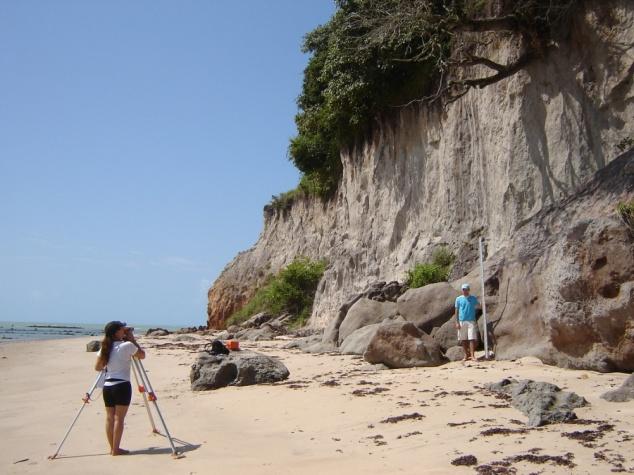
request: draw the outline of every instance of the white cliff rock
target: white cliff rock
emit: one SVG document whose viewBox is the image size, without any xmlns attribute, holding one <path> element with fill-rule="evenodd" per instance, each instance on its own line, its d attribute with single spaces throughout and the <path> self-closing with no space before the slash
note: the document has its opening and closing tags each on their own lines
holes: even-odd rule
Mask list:
<svg viewBox="0 0 634 475">
<path fill-rule="evenodd" d="M 532 217 L 576 192 L 597 172 L 618 156 L 616 145 L 625 139 L 634 137 L 634 3 L 625 0 L 588 3 L 586 14 L 576 18 L 568 40 L 515 75 L 483 89 L 473 90 L 444 109 L 422 105 L 406 108 L 392 121 L 382 121 L 364 146 L 342 153 L 343 176 L 335 198 L 325 203 L 318 199 L 299 199 L 285 212 L 266 208 L 264 228 L 255 246 L 239 254 L 224 270 L 209 292 L 209 326 L 221 327 L 228 316 L 243 305 L 267 275 L 278 270 L 300 255 L 328 260 L 329 266 L 317 290 L 310 326 L 316 329 L 325 328 L 345 301 L 375 280 L 401 280 L 415 263 L 428 260 L 436 245 L 445 244 L 459 256 L 457 265 L 471 271 L 479 236 L 486 238 L 489 256 L 510 247 L 518 229 Z M 510 57 L 516 53 L 512 44 L 498 46 L 497 55 Z"/>
</svg>

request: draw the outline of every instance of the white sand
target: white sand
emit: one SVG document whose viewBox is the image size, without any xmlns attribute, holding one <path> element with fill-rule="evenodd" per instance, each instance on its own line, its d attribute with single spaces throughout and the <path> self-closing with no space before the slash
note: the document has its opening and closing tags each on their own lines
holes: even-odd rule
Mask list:
<svg viewBox="0 0 634 475">
<path fill-rule="evenodd" d="M 0 386 L 0 427 L 3 439 L 0 455 L 0 473 L 95 474 L 127 473 L 182 474 L 232 473 L 237 474 L 409 473 L 444 474 L 476 473 L 473 467 L 451 466 L 452 459 L 468 454 L 476 456 L 480 465 L 536 450 L 537 455 L 573 455 L 574 469 L 549 462 L 540 465 L 525 461 L 512 463 L 518 473 L 610 473 L 622 457 L 622 467 L 634 472 L 634 402 L 610 403 L 598 398 L 605 391 L 619 386 L 628 376 L 621 373 L 605 374 L 548 367 L 531 358 L 510 362 L 452 363 L 441 367 L 377 371 L 358 357 L 334 355 L 310 355 L 280 348 L 283 342 L 240 343 L 244 347 L 279 357 L 292 373 L 287 384 L 228 388 L 205 392 L 191 392 L 189 382 L 189 368 L 197 353 L 181 348 L 159 348 L 154 345 L 172 342 L 174 337 L 141 341 L 149 352 L 144 364 L 157 395 L 159 405 L 171 433 L 184 452 L 182 458 L 173 458 L 166 438 L 153 434 L 140 394 L 134 393 L 121 446 L 132 451 L 130 456 L 110 457 L 104 432 L 104 411 L 100 393 L 83 411 L 56 460 L 49 460 L 82 404 L 81 398 L 97 377 L 93 369 L 95 354 L 84 351 L 91 338 L 0 344 L 0 370 L 4 380 Z M 522 429 L 511 420 L 527 421 L 525 416 L 511 407 L 491 407 L 505 403 L 473 387 L 507 377 L 551 382 L 585 397 L 591 406 L 575 410 L 579 418 L 606 421 L 615 426 L 589 447 L 560 434 L 597 429 L 599 424 L 581 425 L 557 424 L 519 434 L 483 436 L 480 432 L 495 427 Z M 424 418 L 384 424 L 385 418 L 420 413 Z M 389 390 L 361 397 L 351 394 L 356 390 L 367 391 L 382 387 Z M 466 395 L 451 394 L 455 391 L 469 391 Z M 469 423 L 450 427 L 448 423 Z M 333 380 L 338 385 L 322 385 Z"/>
</svg>

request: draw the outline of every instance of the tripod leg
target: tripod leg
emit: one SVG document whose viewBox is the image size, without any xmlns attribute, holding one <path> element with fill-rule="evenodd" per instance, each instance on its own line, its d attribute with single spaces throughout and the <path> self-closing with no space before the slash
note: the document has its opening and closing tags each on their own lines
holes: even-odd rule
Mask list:
<svg viewBox="0 0 634 475">
<path fill-rule="evenodd" d="M 147 387 L 141 379 L 139 375 L 140 371 L 137 365 L 137 360 L 132 358 L 132 368 L 139 392 L 141 393 L 143 398 L 145 407 L 149 418 L 153 433 L 158 433 L 154 420 L 151 413 L 146 392 Z"/>
<path fill-rule="evenodd" d="M 149 400 L 153 403 L 169 442 L 172 449 L 172 455 L 174 456 L 179 455 L 174 445 L 173 441 L 161 412 L 158 405 L 156 401 L 156 397 L 144 367 L 141 361 L 137 358 L 133 358 L 135 365 L 138 365 L 138 369 L 139 373 L 143 380 L 145 385 L 149 392 Z"/>
<path fill-rule="evenodd" d="M 103 370 L 98 376 L 94 383 L 90 389 L 82 399 L 83 403 L 71 424 L 59 445 L 55 453 L 47 458 L 51 459 L 51 460 L 56 458 L 60 451 L 64 443 L 71 431 L 74 425 L 78 419 L 85 406 L 89 403 L 90 399 L 100 380 L 103 374 Z"/>
</svg>

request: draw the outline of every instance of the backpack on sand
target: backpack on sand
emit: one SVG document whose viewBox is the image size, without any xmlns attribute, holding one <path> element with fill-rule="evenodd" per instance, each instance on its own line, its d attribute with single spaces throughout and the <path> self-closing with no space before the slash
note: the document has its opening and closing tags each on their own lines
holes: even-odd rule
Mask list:
<svg viewBox="0 0 634 475">
<path fill-rule="evenodd" d="M 208 344 L 205 349 L 208 353 L 212 355 L 229 354 L 229 350 L 222 342 L 222 341 L 216 339 L 212 341 L 210 345 Z"/>
</svg>

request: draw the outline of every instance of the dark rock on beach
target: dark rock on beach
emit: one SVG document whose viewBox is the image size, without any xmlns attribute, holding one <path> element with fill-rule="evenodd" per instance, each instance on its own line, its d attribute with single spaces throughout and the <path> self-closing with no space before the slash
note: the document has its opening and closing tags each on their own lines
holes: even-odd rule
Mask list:
<svg viewBox="0 0 634 475">
<path fill-rule="evenodd" d="M 98 352 L 100 349 L 100 342 L 96 340 L 93 340 L 86 345 L 86 351 L 89 352 Z"/>
<path fill-rule="evenodd" d="M 574 393 L 562 391 L 557 385 L 544 382 L 538 382 L 530 380 L 516 381 L 512 379 L 505 379 L 500 382 L 486 385 L 486 389 L 496 393 L 504 394 L 511 397 L 511 405 L 529 417 L 528 426 L 541 426 L 547 424 L 565 422 L 578 418 L 572 409 L 585 406 L 589 403 L 582 397 Z"/>
<path fill-rule="evenodd" d="M 151 337 L 155 337 L 166 336 L 170 334 L 171 333 L 167 330 L 162 328 L 151 328 L 147 330 L 146 335 L 147 336 Z"/>
<path fill-rule="evenodd" d="M 287 379 L 290 373 L 287 368 L 278 360 L 259 353 L 244 350 L 239 352 L 233 352 L 228 355 L 216 355 L 202 354 L 191 367 L 190 375 L 191 389 L 195 391 L 216 389 L 230 385 L 243 386 L 257 384 L 278 382 Z"/>
</svg>

